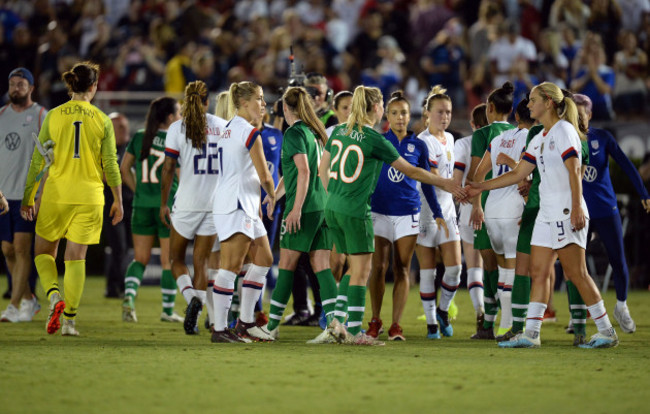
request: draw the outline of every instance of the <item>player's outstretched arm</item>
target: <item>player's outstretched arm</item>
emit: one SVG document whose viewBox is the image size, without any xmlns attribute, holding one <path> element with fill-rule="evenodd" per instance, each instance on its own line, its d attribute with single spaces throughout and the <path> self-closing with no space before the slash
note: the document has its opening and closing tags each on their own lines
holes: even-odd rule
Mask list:
<svg viewBox="0 0 650 414">
<path fill-rule="evenodd" d="M 446 179 L 432 173 L 421 168 L 413 166 L 401 157 L 400 157 L 392 163 L 391 166 L 409 177 L 426 184 L 430 184 L 440 188 L 454 195 L 454 197 L 461 199 L 466 197 L 463 189 L 451 179 Z"/>
</svg>

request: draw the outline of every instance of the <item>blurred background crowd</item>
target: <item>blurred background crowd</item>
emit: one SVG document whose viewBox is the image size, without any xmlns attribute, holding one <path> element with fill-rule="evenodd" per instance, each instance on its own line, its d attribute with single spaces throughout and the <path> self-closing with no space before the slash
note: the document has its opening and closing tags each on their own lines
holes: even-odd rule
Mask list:
<svg viewBox="0 0 650 414">
<path fill-rule="evenodd" d="M 516 84 L 519 98 L 534 84 L 547 80 L 590 96 L 594 104 L 594 120 L 625 119 L 644 115 L 649 84 L 647 55 L 650 51 L 650 0 L 209 0 L 0 0 L 0 62 L 0 79 L 5 79 L 11 69 L 20 66 L 32 69 L 37 82 L 35 100 L 51 109 L 69 98 L 59 75 L 80 59 L 91 59 L 102 66 L 101 91 L 149 91 L 182 92 L 187 82 L 199 79 L 207 83 L 211 91 L 224 90 L 233 81 L 253 80 L 262 85 L 271 97 L 288 79 L 290 48 L 292 44 L 299 71 L 324 73 L 334 93 L 361 84 L 381 87 L 386 97 L 394 89 L 403 89 L 413 102 L 419 102 L 431 85 L 440 83 L 446 86 L 457 110 L 475 106 L 492 89 L 508 78 Z M 0 95 L 6 94 L 6 84 L 0 83 Z"/>
</svg>

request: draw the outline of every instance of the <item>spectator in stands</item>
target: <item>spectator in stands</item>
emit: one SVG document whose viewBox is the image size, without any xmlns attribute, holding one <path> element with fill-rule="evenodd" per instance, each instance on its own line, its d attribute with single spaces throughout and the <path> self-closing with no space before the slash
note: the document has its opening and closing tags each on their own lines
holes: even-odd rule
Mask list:
<svg viewBox="0 0 650 414">
<path fill-rule="evenodd" d="M 636 33 L 642 28 L 643 17 L 649 13 L 650 13 L 650 0 L 617 0 L 618 4 L 621 9 L 621 23 L 622 29 Z"/>
<path fill-rule="evenodd" d="M 582 39 L 578 37 L 578 30 L 568 25 L 564 25 L 561 29 L 561 42 L 560 40 L 562 54 L 567 58 L 569 65 L 567 72 L 567 78 L 566 83 L 570 84 L 573 74 L 571 70 L 574 64 L 575 59 L 582 48 Z"/>
<path fill-rule="evenodd" d="M 551 6 L 548 24 L 550 28 L 556 29 L 560 29 L 562 25 L 570 27 L 577 31 L 579 38 L 583 37 L 587 29 L 587 23 L 591 13 L 590 8 L 581 0 L 555 0 Z"/>
<path fill-rule="evenodd" d="M 614 68 L 616 75 L 616 80 L 614 90 L 614 107 L 618 113 L 625 114 L 633 113 L 638 114 L 643 113 L 647 93 L 647 89 L 644 80 L 648 73 L 648 59 L 646 53 L 639 48 L 636 36 L 631 32 L 627 31 L 623 31 L 620 36 L 622 49 L 615 54 L 614 63 Z"/>
<path fill-rule="evenodd" d="M 417 0 L 411 8 L 410 26 L 411 28 L 411 40 L 413 44 L 413 51 L 416 53 L 422 53 L 429 43 L 442 28 L 446 22 L 455 15 L 447 6 L 444 0 Z"/>
<path fill-rule="evenodd" d="M 192 57 L 195 52 L 197 47 L 194 41 L 186 39 L 178 39 L 177 44 L 177 51 L 173 57 L 165 64 L 164 84 L 165 92 L 170 93 L 183 93 L 187 84 L 187 74 L 190 69 L 191 61 Z"/>
<path fill-rule="evenodd" d="M 618 45 L 617 40 L 619 32 L 621 28 L 621 9 L 616 0 L 592 0 L 591 5 L 591 11 L 587 27 L 589 31 L 599 34 L 603 42 L 607 62 L 611 61 Z"/>
<path fill-rule="evenodd" d="M 541 32 L 539 40 L 539 51 L 537 57 L 537 74 L 540 80 L 551 82 L 557 85 L 561 88 L 566 88 L 566 80 L 568 76 L 569 62 L 566 56 L 562 53 L 560 43 L 560 35 L 558 31 L 551 29 L 546 29 Z"/>
<path fill-rule="evenodd" d="M 605 64 L 606 58 L 601 38 L 598 34 L 588 32 L 585 41 L 584 46 L 576 59 L 573 79 L 570 85 L 571 90 L 585 95 L 589 97 L 593 104 L 592 114 L 592 119 L 597 121 L 614 119 L 614 115 L 612 105 L 612 94 L 615 82 L 615 74 L 613 69 Z"/>
<path fill-rule="evenodd" d="M 379 88 L 384 96 L 388 96 L 403 80 L 403 73 L 402 66 L 405 62 L 405 57 L 400 48 L 396 40 L 391 36 L 385 35 L 379 38 L 377 54 L 374 58 L 374 66 L 366 69 L 362 72 L 361 83 L 367 86 L 374 86 Z"/>
<path fill-rule="evenodd" d="M 536 58 L 536 49 L 534 44 L 530 41 L 520 36 L 520 28 L 518 23 L 514 21 L 505 21 L 500 28 L 500 36 L 495 42 L 491 44 L 488 53 L 488 57 L 491 63 L 491 74 L 493 85 L 498 87 L 510 79 L 510 74 L 514 64 L 518 58 L 522 58 L 533 62 Z"/>
</svg>

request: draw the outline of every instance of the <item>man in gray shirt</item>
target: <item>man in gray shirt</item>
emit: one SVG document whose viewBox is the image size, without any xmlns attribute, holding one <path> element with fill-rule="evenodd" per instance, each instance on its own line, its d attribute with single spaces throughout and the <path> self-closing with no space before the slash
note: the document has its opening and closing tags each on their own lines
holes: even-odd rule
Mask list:
<svg viewBox="0 0 650 414">
<path fill-rule="evenodd" d="M 12 276 L 11 302 L 0 317 L 1 322 L 24 322 L 31 321 L 33 317 L 40 309 L 40 305 L 29 288 L 28 281 L 33 264 L 31 248 L 36 223 L 22 219 L 20 209 L 30 162 L 35 146 L 32 134 L 38 134 L 47 111 L 40 105 L 32 101 L 31 95 L 34 89 L 34 79 L 32 73 L 24 68 L 16 68 L 9 75 L 9 103 L 0 108 L 0 188 L 9 202 L 9 213 L 0 217 L 0 239 L 7 266 Z"/>
</svg>

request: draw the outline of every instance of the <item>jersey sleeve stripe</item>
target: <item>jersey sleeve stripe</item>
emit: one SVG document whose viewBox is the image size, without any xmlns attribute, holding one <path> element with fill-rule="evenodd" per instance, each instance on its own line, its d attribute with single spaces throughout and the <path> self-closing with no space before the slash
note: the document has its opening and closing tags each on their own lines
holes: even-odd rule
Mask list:
<svg viewBox="0 0 650 414">
<path fill-rule="evenodd" d="M 165 148 L 165 155 L 169 157 L 174 159 L 178 159 L 179 155 L 179 152 L 173 149 L 169 148 Z"/>
<path fill-rule="evenodd" d="M 260 132 L 255 128 L 254 128 L 249 135 L 246 141 L 246 145 L 245 143 L 247 149 L 250 150 L 255 142 L 257 136 L 260 136 Z"/>
<path fill-rule="evenodd" d="M 438 164 L 435 160 L 429 159 L 429 161 L 434 168 L 438 168 Z"/>
<path fill-rule="evenodd" d="M 457 169 L 464 172 L 466 168 L 466 165 L 463 163 L 459 162 L 455 162 L 454 165 L 454 169 Z"/>
<path fill-rule="evenodd" d="M 572 147 L 568 149 L 562 154 L 562 158 L 564 162 L 565 161 L 572 157 L 578 157 L 576 150 Z"/>
<path fill-rule="evenodd" d="M 536 158 L 532 155 L 526 152 L 525 151 L 523 158 L 523 160 L 525 160 L 534 165 L 536 165 Z"/>
<path fill-rule="evenodd" d="M 491 153 L 491 143 L 490 143 L 487 148 L 487 152 Z"/>
</svg>

